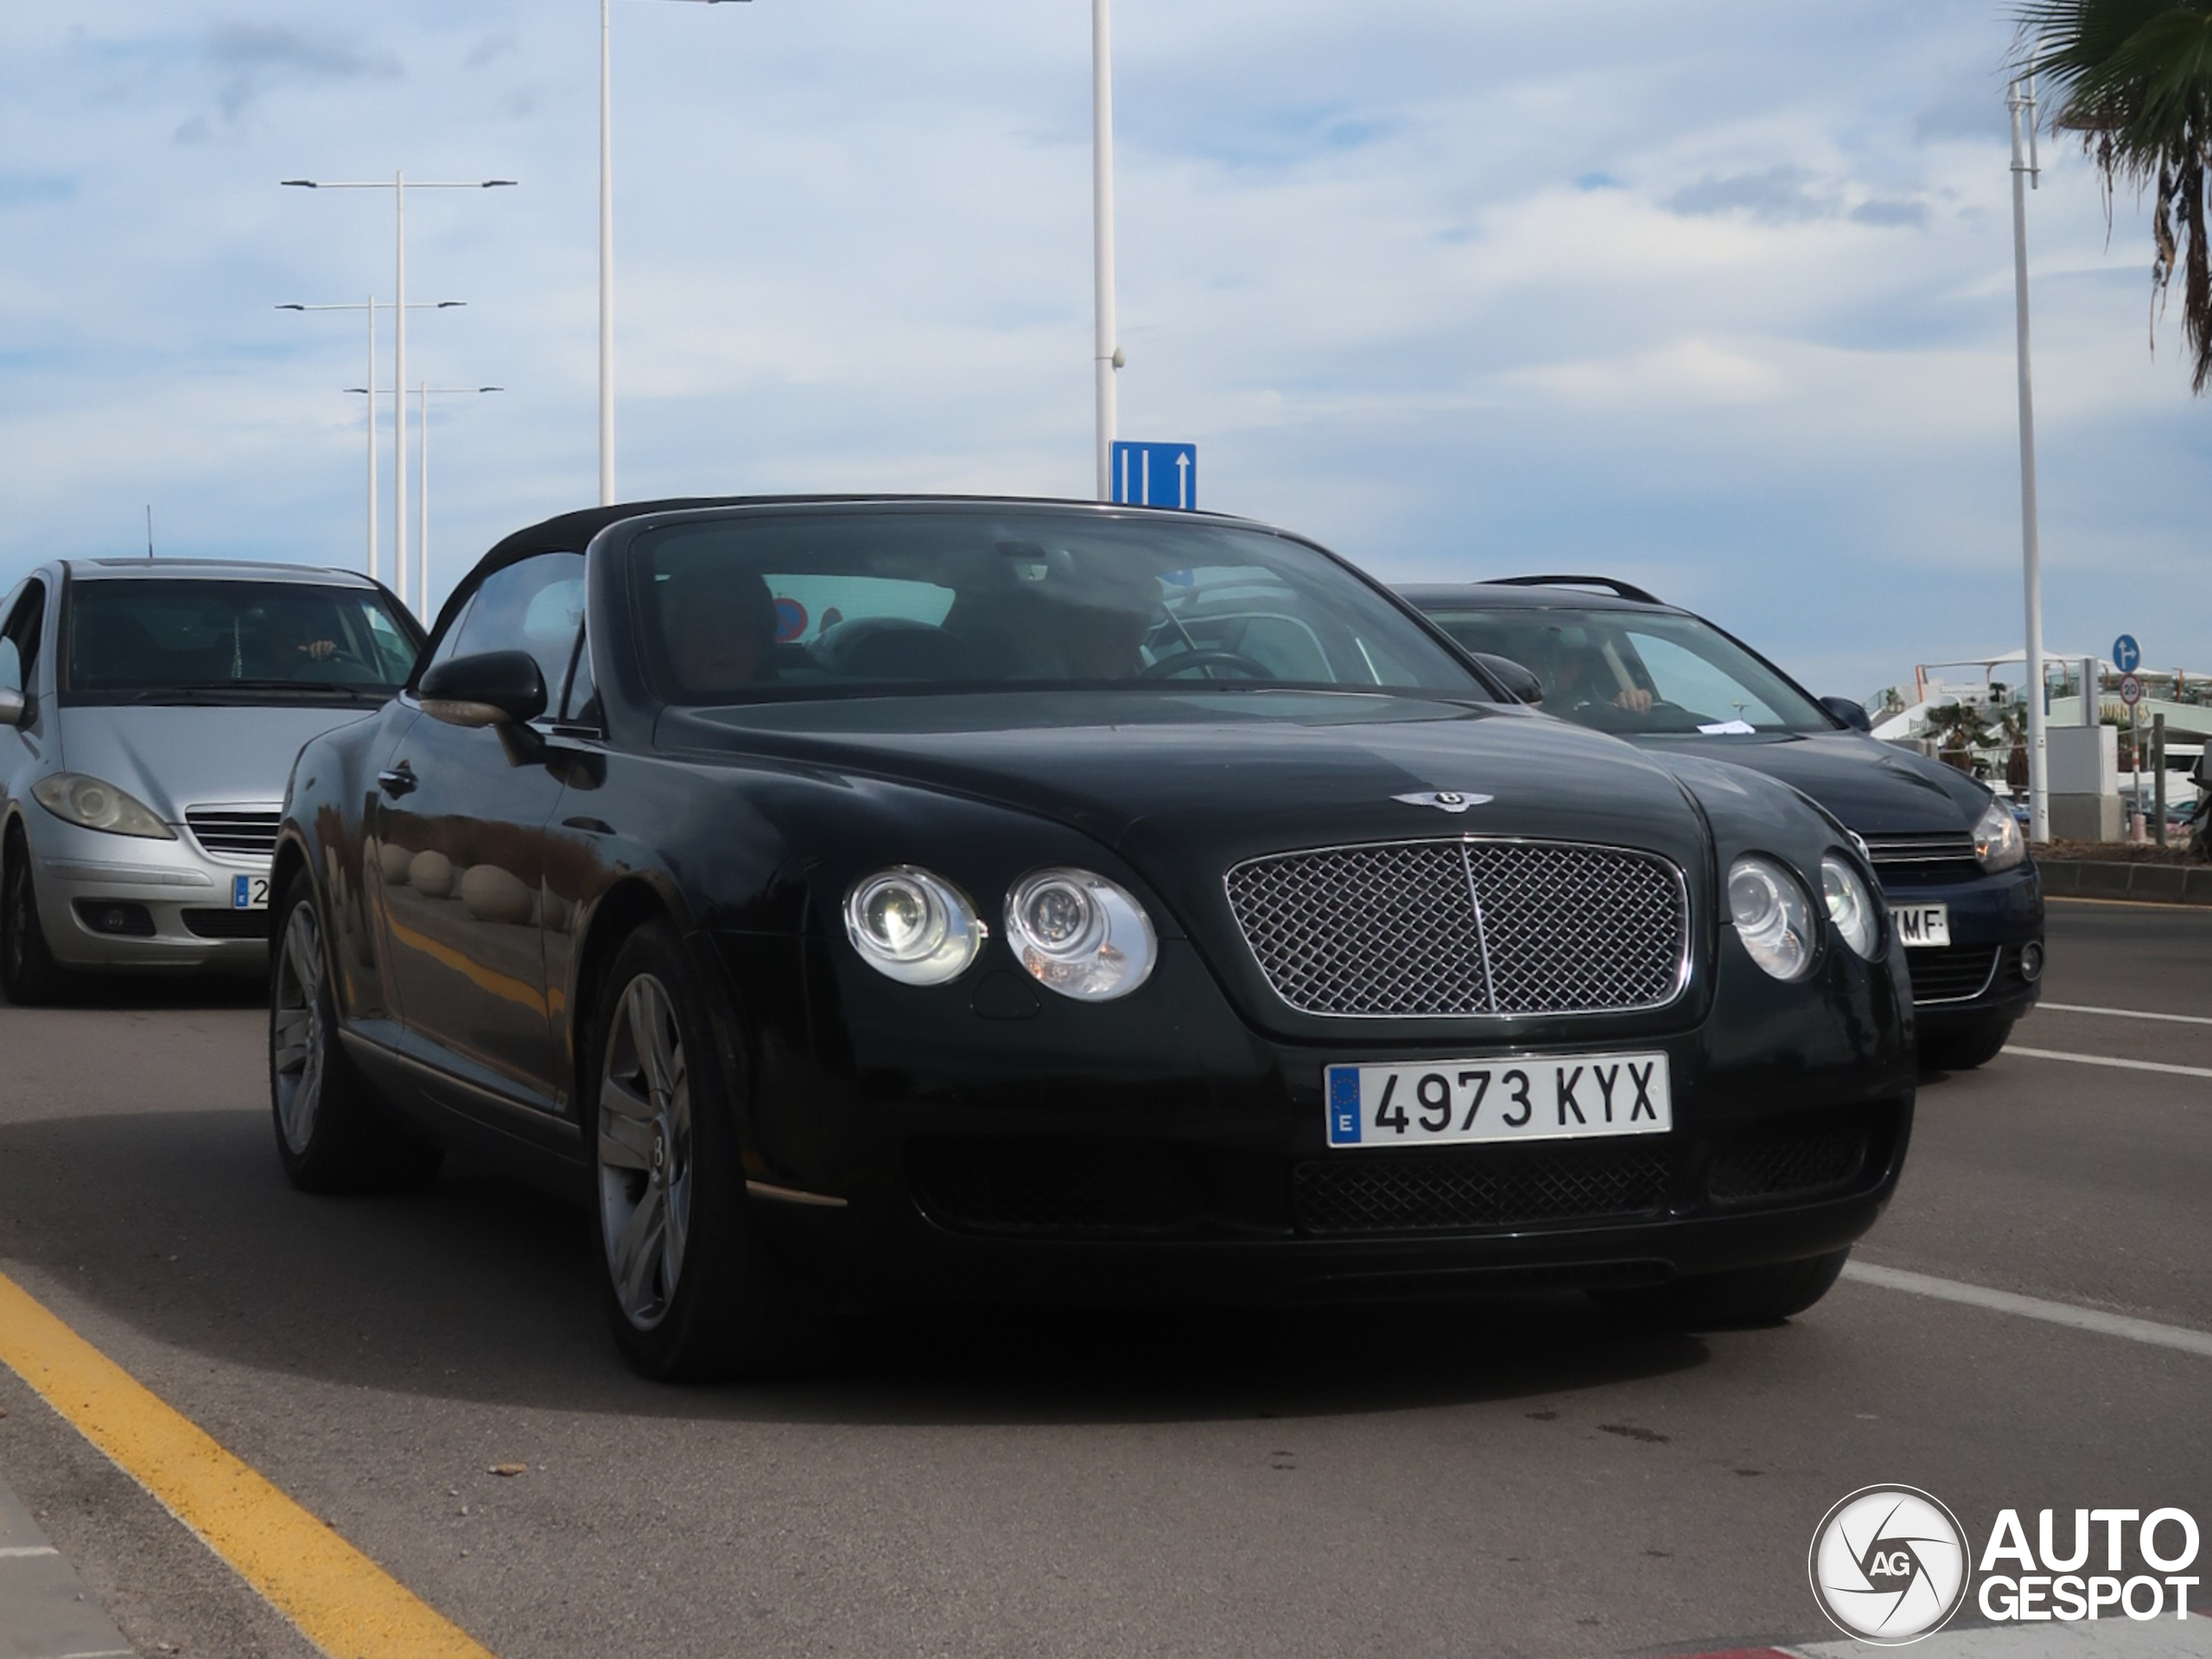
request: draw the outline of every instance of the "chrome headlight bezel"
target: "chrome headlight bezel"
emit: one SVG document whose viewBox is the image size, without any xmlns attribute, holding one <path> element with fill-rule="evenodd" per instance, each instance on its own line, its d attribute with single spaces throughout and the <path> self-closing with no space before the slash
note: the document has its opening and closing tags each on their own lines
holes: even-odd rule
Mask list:
<svg viewBox="0 0 2212 1659">
<path fill-rule="evenodd" d="M 1975 856 L 1986 872 L 1994 874 L 2015 868 L 2026 859 L 2026 842 L 2007 802 L 1993 797 L 1973 830 Z"/>
<path fill-rule="evenodd" d="M 1802 981 L 1811 974 L 1818 959 L 1818 934 L 1813 925 L 1814 910 L 1810 896 L 1800 877 L 1780 860 L 1754 852 L 1738 856 L 1730 866 L 1725 892 L 1732 927 L 1754 963 L 1772 977 L 1789 983 Z"/>
<path fill-rule="evenodd" d="M 918 986 L 942 985 L 957 978 L 974 963 L 989 933 L 972 902 L 956 885 L 920 867 L 900 865 L 880 869 L 858 879 L 848 888 L 842 908 L 849 938 L 860 958 L 878 972 L 899 982 Z M 902 898 L 913 916 L 903 931 L 891 921 L 882 906 L 899 904 Z"/>
<path fill-rule="evenodd" d="M 149 807 L 119 787 L 95 777 L 70 772 L 56 772 L 37 780 L 30 792 L 41 806 L 65 822 L 90 830 L 143 839 L 177 840 L 176 831 Z"/>
<path fill-rule="evenodd" d="M 1092 1002 L 1115 1000 L 1134 993 L 1148 980 L 1159 957 L 1157 934 L 1141 903 L 1123 887 L 1096 873 L 1077 868 L 1057 867 L 1031 872 L 1009 888 L 1004 906 L 1007 942 L 1024 969 L 1042 986 L 1076 1001 Z"/>
<path fill-rule="evenodd" d="M 1859 957 L 1870 962 L 1879 958 L 1885 945 L 1881 912 L 1866 882 L 1857 869 L 1839 854 L 1828 853 L 1821 860 L 1822 897 L 1829 919 L 1848 946 Z"/>
</svg>

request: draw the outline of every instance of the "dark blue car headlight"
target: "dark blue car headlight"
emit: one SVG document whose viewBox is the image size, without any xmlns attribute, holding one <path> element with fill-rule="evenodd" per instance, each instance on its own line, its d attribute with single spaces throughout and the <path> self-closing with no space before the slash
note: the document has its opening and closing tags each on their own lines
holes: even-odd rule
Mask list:
<svg viewBox="0 0 2212 1659">
<path fill-rule="evenodd" d="M 2024 860 L 2027 849 L 2018 823 L 2005 801 L 1993 799 L 1974 829 L 1975 855 L 1986 871 L 1994 873 L 2014 868 Z"/>
</svg>

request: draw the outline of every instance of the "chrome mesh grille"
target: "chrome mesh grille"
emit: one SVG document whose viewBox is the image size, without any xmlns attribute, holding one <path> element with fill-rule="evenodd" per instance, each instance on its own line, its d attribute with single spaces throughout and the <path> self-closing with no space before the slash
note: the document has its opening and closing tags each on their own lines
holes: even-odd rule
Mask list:
<svg viewBox="0 0 2212 1659">
<path fill-rule="evenodd" d="M 1633 1010 L 1665 1004 L 1680 990 L 1688 944 L 1688 907 L 1681 877 L 1672 864 L 1653 855 L 1584 844 L 1492 842 L 1470 838 L 1351 847 L 1274 855 L 1239 864 L 1228 874 L 1228 894 L 1241 931 L 1270 985 L 1291 1008 L 1313 1014 L 1376 1017 L 1442 1017 Z"/>
</svg>

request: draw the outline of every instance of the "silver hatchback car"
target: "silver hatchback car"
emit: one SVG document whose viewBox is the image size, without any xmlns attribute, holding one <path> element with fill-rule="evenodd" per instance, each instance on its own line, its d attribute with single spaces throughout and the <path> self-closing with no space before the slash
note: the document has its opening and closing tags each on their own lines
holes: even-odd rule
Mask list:
<svg viewBox="0 0 2212 1659">
<path fill-rule="evenodd" d="M 344 571 L 238 561 L 65 560 L 35 569 L 0 605 L 0 986 L 12 1001 L 32 1004 L 61 994 L 73 970 L 264 969 L 267 960 L 269 862 L 291 765 L 308 740 L 380 707 L 409 677 L 423 637 L 413 617 L 378 583 Z"/>
</svg>

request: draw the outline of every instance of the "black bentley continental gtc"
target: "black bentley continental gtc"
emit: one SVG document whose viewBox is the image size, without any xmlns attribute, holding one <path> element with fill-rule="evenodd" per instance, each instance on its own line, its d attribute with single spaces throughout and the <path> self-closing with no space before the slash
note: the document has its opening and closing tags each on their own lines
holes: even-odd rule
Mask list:
<svg viewBox="0 0 2212 1659">
<path fill-rule="evenodd" d="M 493 548 L 446 606 L 413 683 L 375 716 L 314 741 L 296 760 L 273 873 L 272 1106 L 284 1169 L 314 1192 L 426 1179 L 451 1147 L 580 1196 L 594 1208 L 612 1332 L 634 1366 L 674 1377 L 767 1366 L 820 1311 L 915 1298 L 1286 1301 L 1446 1295 L 1500 1283 L 1574 1284 L 1642 1317 L 1724 1323 L 1779 1319 L 1815 1301 L 1893 1190 L 1915 1098 L 1910 996 L 1902 950 L 1851 835 L 1788 786 L 1694 757 L 1657 755 L 1523 709 L 1418 612 L 1310 542 L 1232 518 L 1018 500 L 757 499 L 613 506 L 551 519 Z"/>
</svg>

